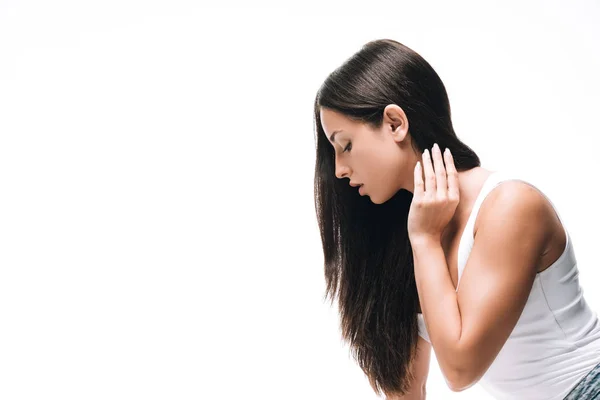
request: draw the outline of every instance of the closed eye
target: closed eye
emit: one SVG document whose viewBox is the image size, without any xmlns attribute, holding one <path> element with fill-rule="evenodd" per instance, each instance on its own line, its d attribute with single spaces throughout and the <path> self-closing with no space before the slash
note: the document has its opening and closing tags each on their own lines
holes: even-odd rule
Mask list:
<svg viewBox="0 0 600 400">
<path fill-rule="evenodd" d="M 350 151 L 352 147 L 352 143 L 350 141 L 347 146 L 344 148 L 344 152 L 349 151 Z"/>
</svg>

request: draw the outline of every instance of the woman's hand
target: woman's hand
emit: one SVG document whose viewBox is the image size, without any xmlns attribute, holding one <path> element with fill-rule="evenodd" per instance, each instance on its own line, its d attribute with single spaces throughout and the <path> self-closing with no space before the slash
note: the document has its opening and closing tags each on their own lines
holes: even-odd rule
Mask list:
<svg viewBox="0 0 600 400">
<path fill-rule="evenodd" d="M 447 148 L 443 158 L 439 146 L 435 143 L 431 156 L 427 148 L 423 154 L 423 168 L 420 162 L 416 164 L 414 172 L 414 193 L 408 217 L 408 232 L 411 243 L 423 240 L 427 241 L 434 240 L 439 242 L 443 231 L 453 216 L 459 202 L 459 193 L 458 176 L 451 153 Z M 425 181 L 423 181 L 423 170 L 424 168 Z"/>
</svg>

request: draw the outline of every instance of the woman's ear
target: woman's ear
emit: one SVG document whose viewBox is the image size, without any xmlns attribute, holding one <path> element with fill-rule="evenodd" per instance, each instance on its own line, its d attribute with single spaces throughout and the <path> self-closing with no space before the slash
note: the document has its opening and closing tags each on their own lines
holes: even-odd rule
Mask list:
<svg viewBox="0 0 600 400">
<path fill-rule="evenodd" d="M 385 107 L 383 114 L 383 123 L 386 128 L 392 136 L 395 141 L 399 142 L 403 141 L 406 137 L 408 133 L 408 120 L 402 108 L 395 104 L 390 104 Z"/>
</svg>

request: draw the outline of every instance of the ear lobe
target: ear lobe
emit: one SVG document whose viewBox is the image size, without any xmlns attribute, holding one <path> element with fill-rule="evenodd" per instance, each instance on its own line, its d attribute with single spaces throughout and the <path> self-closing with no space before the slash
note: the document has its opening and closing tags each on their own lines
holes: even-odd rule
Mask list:
<svg viewBox="0 0 600 400">
<path fill-rule="evenodd" d="M 404 141 L 404 140 L 406 137 L 406 133 L 407 131 L 401 126 L 399 126 L 394 130 L 392 135 L 395 141 L 399 143 L 400 142 Z"/>
<path fill-rule="evenodd" d="M 390 127 L 392 131 L 391 133 L 394 140 L 398 143 L 403 142 L 406 138 L 408 134 L 408 122 L 404 120 L 400 120 L 395 122 L 390 125 Z"/>
<path fill-rule="evenodd" d="M 395 138 L 397 137 L 401 140 L 403 140 L 407 133 L 408 129 L 408 122 L 406 116 L 404 112 L 398 105 L 394 104 L 389 104 L 384 110 L 384 122 L 390 126 L 393 135 L 396 140 L 399 140 Z"/>
</svg>

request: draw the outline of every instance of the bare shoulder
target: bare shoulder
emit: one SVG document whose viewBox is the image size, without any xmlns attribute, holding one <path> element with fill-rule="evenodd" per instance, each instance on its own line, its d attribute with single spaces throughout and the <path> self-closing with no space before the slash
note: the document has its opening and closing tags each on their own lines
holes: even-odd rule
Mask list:
<svg viewBox="0 0 600 400">
<path fill-rule="evenodd" d="M 490 223 L 496 226 L 508 223 L 518 226 L 537 226 L 536 230 L 540 235 L 544 236 L 544 240 L 548 240 L 551 235 L 552 227 L 557 218 L 556 214 L 552 205 L 544 195 L 536 188 L 525 182 L 517 180 L 509 180 L 501 183 L 490 192 L 484 200 L 475 221 L 474 228 L 475 235 L 482 223 L 486 224 Z"/>
</svg>

